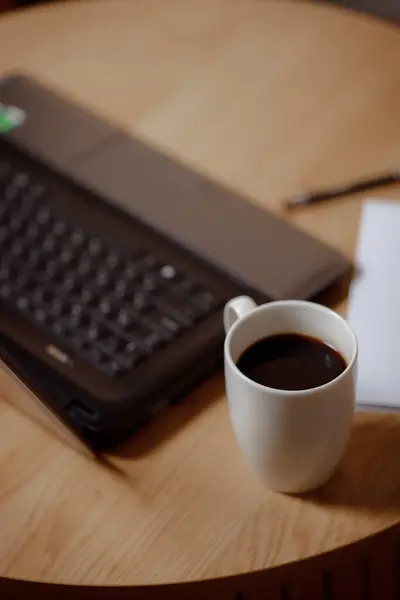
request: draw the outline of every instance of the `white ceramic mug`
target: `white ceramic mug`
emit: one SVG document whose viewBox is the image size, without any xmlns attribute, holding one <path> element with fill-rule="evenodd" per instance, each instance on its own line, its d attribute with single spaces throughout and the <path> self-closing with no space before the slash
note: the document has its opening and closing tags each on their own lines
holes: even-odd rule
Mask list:
<svg viewBox="0 0 400 600">
<path fill-rule="evenodd" d="M 231 421 L 240 447 L 248 461 L 270 489 L 290 493 L 298 493 L 310 490 L 324 483 L 332 475 L 344 453 L 352 425 L 355 406 L 355 369 L 357 358 L 357 340 L 351 328 L 337 313 L 319 304 L 303 301 L 289 300 L 273 302 L 259 306 L 250 298 L 243 296 L 229 301 L 224 310 L 224 323 L 226 334 L 224 351 L 226 388 Z M 338 377 L 319 387 L 297 391 L 288 391 L 271 388 L 258 384 L 243 374 L 236 365 L 242 353 L 261 338 L 281 333 L 297 333 L 311 336 L 334 346 L 346 361 L 347 367 Z"/>
</svg>

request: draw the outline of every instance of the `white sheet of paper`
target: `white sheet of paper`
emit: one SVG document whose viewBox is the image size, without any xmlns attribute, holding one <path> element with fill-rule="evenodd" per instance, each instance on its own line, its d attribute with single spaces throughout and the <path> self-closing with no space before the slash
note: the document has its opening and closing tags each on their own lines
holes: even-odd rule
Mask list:
<svg viewBox="0 0 400 600">
<path fill-rule="evenodd" d="M 349 299 L 348 319 L 355 331 L 359 344 L 359 362 L 357 392 L 357 405 L 380 409 L 400 409 L 400 227 L 400 200 L 375 199 L 366 201 L 363 207 L 359 232 L 357 256 L 357 266 L 360 272 L 352 284 Z"/>
</svg>

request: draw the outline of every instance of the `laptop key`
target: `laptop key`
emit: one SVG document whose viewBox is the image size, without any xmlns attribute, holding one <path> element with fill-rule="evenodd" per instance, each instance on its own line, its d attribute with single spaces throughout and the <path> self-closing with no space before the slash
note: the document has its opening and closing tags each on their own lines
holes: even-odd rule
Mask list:
<svg viewBox="0 0 400 600">
<path fill-rule="evenodd" d="M 168 342 L 165 337 L 160 331 L 153 330 L 143 339 L 143 343 L 147 351 L 151 353 L 163 346 Z"/>
<path fill-rule="evenodd" d="M 215 297 L 211 292 L 203 291 L 191 297 L 191 303 L 195 304 L 203 313 L 208 313 L 216 307 L 218 303 Z"/>
<path fill-rule="evenodd" d="M 154 311 L 146 315 L 146 321 L 150 326 L 158 331 L 160 337 L 165 338 L 169 340 L 176 336 L 183 327 L 181 323 L 172 317 L 169 317 L 159 311 Z"/>
<path fill-rule="evenodd" d="M 128 369 L 125 367 L 116 360 L 104 360 L 106 361 L 99 362 L 98 365 L 99 370 L 103 371 L 107 376 L 113 377 L 119 375 Z"/>
</svg>

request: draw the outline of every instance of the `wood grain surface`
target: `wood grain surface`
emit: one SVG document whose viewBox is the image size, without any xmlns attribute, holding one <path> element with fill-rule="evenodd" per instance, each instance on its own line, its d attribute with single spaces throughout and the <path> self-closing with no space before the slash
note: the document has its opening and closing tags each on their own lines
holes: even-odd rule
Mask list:
<svg viewBox="0 0 400 600">
<path fill-rule="evenodd" d="M 0 17 L 0 71 L 25 70 L 98 113 L 248 196 L 250 200 L 284 216 L 281 199 L 299 190 L 328 185 L 399 166 L 400 32 L 388 24 L 320 5 L 219 0 L 96 1 L 55 4 Z M 89 460 L 45 433 L 9 405 L 11 386 L 3 378 L 0 393 L 0 575 L 38 581 L 93 584 L 143 584 L 188 581 L 256 571 L 306 558 L 361 540 L 400 522 L 400 416 L 358 413 L 346 457 L 332 480 L 318 491 L 300 498 L 275 494 L 264 489 L 242 459 L 229 426 L 222 376 L 216 376 L 143 430 L 105 464 Z M 289 216 L 298 226 L 353 256 L 362 198 L 350 198 L 303 210 Z"/>
</svg>

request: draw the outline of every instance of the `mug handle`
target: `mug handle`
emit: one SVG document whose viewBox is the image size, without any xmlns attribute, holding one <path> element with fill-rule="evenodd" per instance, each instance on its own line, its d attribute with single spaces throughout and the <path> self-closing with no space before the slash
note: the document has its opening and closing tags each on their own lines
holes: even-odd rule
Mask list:
<svg viewBox="0 0 400 600">
<path fill-rule="evenodd" d="M 225 333 L 227 334 L 230 329 L 235 322 L 239 319 L 244 317 L 254 310 L 258 306 L 253 299 L 247 296 L 240 296 L 232 299 L 226 304 L 224 308 L 223 317 Z"/>
</svg>

